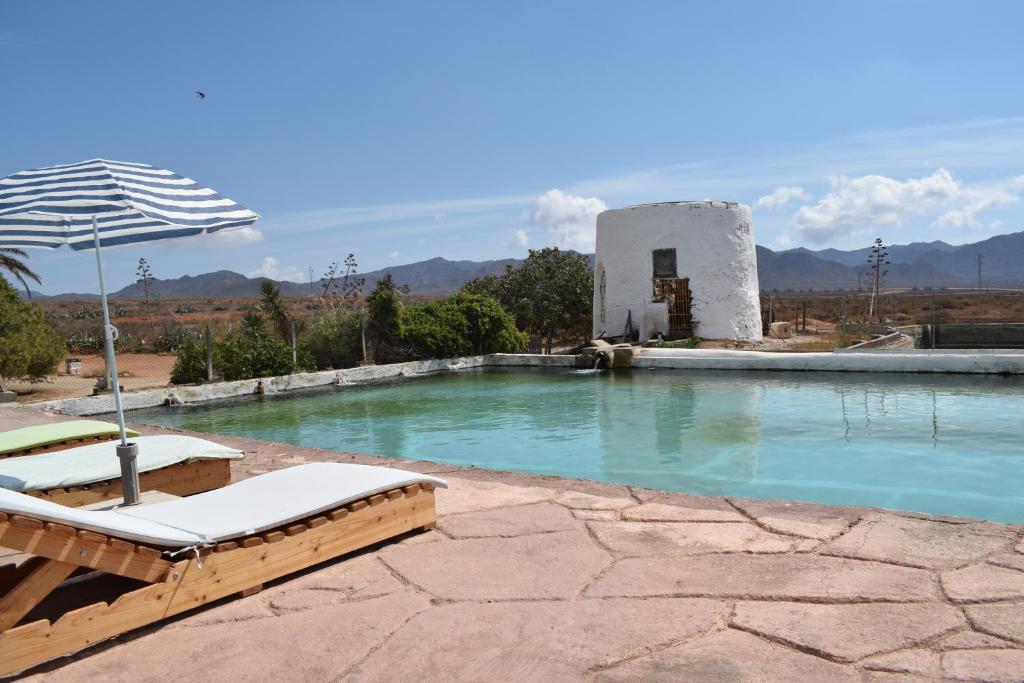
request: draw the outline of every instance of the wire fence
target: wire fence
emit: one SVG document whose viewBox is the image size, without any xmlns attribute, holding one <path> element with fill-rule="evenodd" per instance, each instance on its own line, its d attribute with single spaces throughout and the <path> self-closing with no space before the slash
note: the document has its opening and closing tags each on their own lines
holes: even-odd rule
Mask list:
<svg viewBox="0 0 1024 683">
<path fill-rule="evenodd" d="M 110 387 L 104 354 L 101 350 L 69 351 L 61 361 L 55 373 L 36 380 L 21 378 L 3 378 L 0 382 L 6 390 L 18 393 L 18 401 L 29 402 L 88 396 L 105 391 Z M 167 386 L 170 382 L 171 370 L 177 356 L 172 352 L 156 353 L 118 352 L 117 363 L 120 386 L 126 391 Z"/>
</svg>

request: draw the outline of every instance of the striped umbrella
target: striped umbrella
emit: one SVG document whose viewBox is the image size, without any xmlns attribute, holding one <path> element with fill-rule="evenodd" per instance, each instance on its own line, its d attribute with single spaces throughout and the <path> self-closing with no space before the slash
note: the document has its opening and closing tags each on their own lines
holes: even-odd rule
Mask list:
<svg viewBox="0 0 1024 683">
<path fill-rule="evenodd" d="M 125 504 L 138 503 L 137 445 L 127 442 L 113 343 L 118 331 L 110 324 L 100 247 L 132 244 L 171 238 L 192 236 L 252 225 L 260 216 L 216 192 L 174 172 L 144 164 L 93 159 L 79 163 L 28 170 L 0 179 L 0 247 L 55 249 L 66 243 L 73 250 L 95 249 L 100 288 L 107 361 L 112 383 L 121 439 L 117 451 L 121 464 Z"/>
</svg>

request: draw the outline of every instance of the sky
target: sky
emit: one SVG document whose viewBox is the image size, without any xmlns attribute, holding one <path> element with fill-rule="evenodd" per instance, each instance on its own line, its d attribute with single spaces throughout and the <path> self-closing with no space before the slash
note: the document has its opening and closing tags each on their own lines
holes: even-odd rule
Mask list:
<svg viewBox="0 0 1024 683">
<path fill-rule="evenodd" d="M 900 0 L 846 2 L 377 2 L 0 2 L 0 177 L 26 169 L 99 157 L 164 166 L 212 187 L 263 216 L 252 230 L 105 250 L 107 282 L 113 290 L 132 282 L 141 256 L 160 279 L 223 269 L 303 282 L 354 252 L 362 272 L 434 257 L 480 260 L 521 256 L 543 246 L 593 250 L 595 216 L 602 210 L 647 202 L 698 199 L 736 200 L 752 207 L 756 241 L 771 248 L 859 248 L 879 236 L 893 244 L 937 239 L 959 244 L 1024 229 L 1024 2 Z M 29 263 L 43 278 L 42 293 L 99 291 L 91 252 L 32 251 Z"/>
</svg>

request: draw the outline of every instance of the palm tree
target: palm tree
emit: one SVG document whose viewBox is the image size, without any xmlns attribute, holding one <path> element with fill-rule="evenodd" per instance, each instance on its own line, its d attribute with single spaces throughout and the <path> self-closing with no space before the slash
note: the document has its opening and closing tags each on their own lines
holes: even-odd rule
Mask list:
<svg viewBox="0 0 1024 683">
<path fill-rule="evenodd" d="M 18 280 L 25 288 L 27 294 L 29 294 L 29 285 L 25 278 L 33 279 L 37 284 L 41 283 L 40 277 L 27 266 L 21 259 L 28 259 L 27 254 L 21 249 L 5 247 L 0 247 L 0 270 L 6 270 Z"/>
</svg>

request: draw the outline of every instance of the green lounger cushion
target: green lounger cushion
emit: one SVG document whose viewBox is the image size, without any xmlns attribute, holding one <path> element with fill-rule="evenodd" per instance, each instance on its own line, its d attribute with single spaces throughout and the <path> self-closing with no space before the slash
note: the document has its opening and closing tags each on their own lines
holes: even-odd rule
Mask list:
<svg viewBox="0 0 1024 683">
<path fill-rule="evenodd" d="M 108 436 L 115 436 L 120 433 L 116 424 L 95 420 L 76 420 L 44 424 L 16 429 L 0 433 L 0 455 L 2 455 L 55 444 L 70 440 Z M 129 429 L 125 431 L 129 437 L 138 437 L 138 432 Z"/>
<path fill-rule="evenodd" d="M 95 483 L 121 477 L 120 462 L 116 455 L 117 441 L 105 441 L 52 452 L 0 459 L 0 487 L 21 492 L 36 491 Z M 243 451 L 191 436 L 174 434 L 137 437 L 133 439 L 139 448 L 137 466 L 140 474 L 179 463 L 218 459 L 231 460 L 244 458 Z"/>
</svg>

